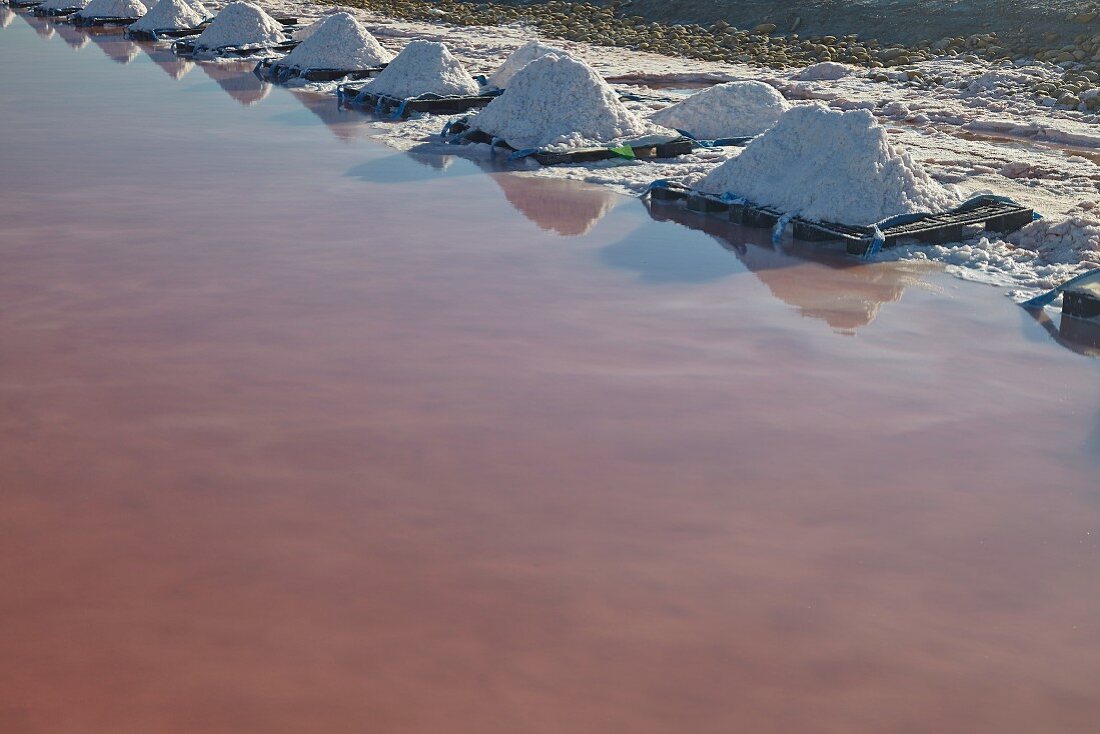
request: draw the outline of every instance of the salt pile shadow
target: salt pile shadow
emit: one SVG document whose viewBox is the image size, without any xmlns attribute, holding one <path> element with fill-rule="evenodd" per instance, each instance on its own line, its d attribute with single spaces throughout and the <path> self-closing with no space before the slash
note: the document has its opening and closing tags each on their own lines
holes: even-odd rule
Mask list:
<svg viewBox="0 0 1100 734">
<path fill-rule="evenodd" d="M 671 244 L 659 239 L 640 247 L 635 236 L 606 249 L 600 254 L 607 264 L 636 271 L 643 279 L 655 283 L 714 281 L 747 269 L 777 298 L 797 310 L 802 316 L 823 321 L 837 333 L 850 335 L 874 321 L 882 305 L 899 301 L 906 288 L 919 282 L 918 274 L 896 263 L 855 263 L 840 253 L 829 253 L 813 247 L 779 249 L 772 244 L 769 233 L 680 208 L 646 205 L 651 217 L 658 222 L 669 222 L 704 233 L 720 246 L 711 252 L 694 249 L 694 262 L 685 263 L 683 258 L 692 256 L 694 245 Z"/>
<path fill-rule="evenodd" d="M 231 97 L 243 106 L 248 107 L 256 104 L 268 96 L 271 86 L 268 82 L 262 80 L 252 73 L 252 62 L 217 62 L 215 63 L 201 63 L 197 65 Z"/>
</svg>

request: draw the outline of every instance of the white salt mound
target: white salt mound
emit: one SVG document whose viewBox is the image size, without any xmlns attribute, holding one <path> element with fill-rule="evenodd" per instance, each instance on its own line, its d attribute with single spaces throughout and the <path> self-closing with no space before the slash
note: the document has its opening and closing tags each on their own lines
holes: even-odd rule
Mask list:
<svg viewBox="0 0 1100 734">
<path fill-rule="evenodd" d="M 552 46 L 542 44 L 537 41 L 532 41 L 520 47 L 505 59 L 501 66 L 488 80 L 487 86 L 499 89 L 505 89 L 516 73 L 533 60 L 549 53 L 553 53 L 564 56 L 569 55 L 564 51 Z"/>
<path fill-rule="evenodd" d="M 237 1 L 229 4 L 219 12 L 213 21 L 195 40 L 195 48 L 216 49 L 227 47 L 270 45 L 283 42 L 286 38 L 279 23 L 258 6 L 247 2 Z"/>
<path fill-rule="evenodd" d="M 579 147 L 609 145 L 651 136 L 665 140 L 678 137 L 675 132 L 644 119 L 625 108 L 611 88 L 589 65 L 565 55 L 550 53 L 531 61 L 512 78 L 506 90 L 471 120 L 472 127 L 502 139 L 515 148 Z"/>
<path fill-rule="evenodd" d="M 796 106 L 781 117 L 776 125 L 748 145 L 741 154 L 716 167 L 698 186 L 699 190 L 713 194 L 729 193 L 813 220 L 866 226 L 899 214 L 950 209 L 960 203 L 958 196 L 934 181 L 908 153 L 898 153 L 888 141 L 886 132 L 867 110 L 838 111 L 815 105 Z"/>
<path fill-rule="evenodd" d="M 796 80 L 805 81 L 825 81 L 838 80 L 849 76 L 853 74 L 855 70 L 853 67 L 840 63 L 828 61 L 817 63 L 805 68 L 794 77 Z"/>
<path fill-rule="evenodd" d="M 142 17 L 147 11 L 147 7 L 139 0 L 92 0 L 81 10 L 74 15 L 83 18 L 106 18 L 137 19 Z"/>
<path fill-rule="evenodd" d="M 391 61 L 394 57 L 348 12 L 340 12 L 327 17 L 320 27 L 278 63 L 283 66 L 305 69 L 334 69 L 355 70 L 372 68 Z"/>
<path fill-rule="evenodd" d="M 196 3 L 186 0 L 159 0 L 144 16 L 130 26 L 131 30 L 151 31 L 188 29 L 196 27 L 206 20 L 208 14 L 200 13 L 196 7 Z"/>
<path fill-rule="evenodd" d="M 717 85 L 696 93 L 684 100 L 652 114 L 649 118 L 655 123 L 686 132 L 696 139 L 707 140 L 730 137 L 756 136 L 773 125 L 790 106 L 777 90 L 765 83 L 754 81 L 741 81 Z"/>
<path fill-rule="evenodd" d="M 380 94 L 402 99 L 431 94 L 446 96 L 467 96 L 476 94 L 480 87 L 443 43 L 415 40 L 409 43 L 389 64 L 382 72 L 363 87 L 363 94 Z"/>
</svg>

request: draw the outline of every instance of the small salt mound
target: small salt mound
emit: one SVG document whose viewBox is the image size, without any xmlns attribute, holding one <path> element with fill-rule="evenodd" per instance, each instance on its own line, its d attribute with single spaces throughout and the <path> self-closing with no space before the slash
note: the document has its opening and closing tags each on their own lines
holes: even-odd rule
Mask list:
<svg viewBox="0 0 1100 734">
<path fill-rule="evenodd" d="M 1008 242 L 1018 247 L 1036 252 L 1045 263 L 1081 264 L 1087 269 L 1100 268 L 1100 208 L 1090 203 L 1061 218 L 1045 218 L 1033 222 L 1007 237 Z"/>
<path fill-rule="evenodd" d="M 552 53 L 537 58 L 515 74 L 504 92 L 471 120 L 471 126 L 505 141 L 515 148 L 536 148 L 601 146 L 652 136 L 668 139 L 678 137 L 674 131 L 656 125 L 636 115 L 623 106 L 615 92 L 593 69 L 582 62 L 567 56 Z"/>
<path fill-rule="evenodd" d="M 54 11 L 67 10 L 73 8 L 82 9 L 87 6 L 90 0 L 47 0 L 38 6 L 37 10 L 42 11 Z"/>
<path fill-rule="evenodd" d="M 313 21 L 307 26 L 296 31 L 292 34 L 294 39 L 299 41 L 303 41 L 315 33 L 328 19 L 329 15 L 322 15 L 321 17 Z"/>
<path fill-rule="evenodd" d="M 867 226 L 895 215 L 925 211 L 942 211 L 960 204 L 958 197 L 933 180 L 908 153 L 900 154 L 889 143 L 886 132 L 868 110 L 836 111 L 818 105 L 798 106 L 785 113 L 775 126 L 749 144 L 741 154 L 715 168 L 698 186 L 699 191 L 714 194 L 732 193 L 759 205 L 767 205 L 814 220 Z"/>
<path fill-rule="evenodd" d="M 467 96 L 476 94 L 479 90 L 478 84 L 443 43 L 415 40 L 409 43 L 389 64 L 380 74 L 363 87 L 363 93 L 385 95 L 401 99 L 430 94 L 445 96 Z"/>
<path fill-rule="evenodd" d="M 283 66 L 304 69 L 336 69 L 355 70 L 376 67 L 392 60 L 393 56 L 349 13 L 341 12 L 328 17 L 319 28 L 278 63 Z"/>
<path fill-rule="evenodd" d="M 130 26 L 131 30 L 147 31 L 176 30 L 195 28 L 207 19 L 207 14 L 198 12 L 195 3 L 188 0 L 159 0 L 143 17 Z"/>
<path fill-rule="evenodd" d="M 269 45 L 284 42 L 286 38 L 279 23 L 258 6 L 247 2 L 237 1 L 229 4 L 219 12 L 211 24 L 195 40 L 195 48 L 216 49 L 227 47 Z"/>
<path fill-rule="evenodd" d="M 767 84 L 755 81 L 743 81 L 721 84 L 701 91 L 680 102 L 658 111 L 650 116 L 651 121 L 664 126 L 687 132 L 696 139 L 707 140 L 758 135 L 776 123 L 780 116 L 789 109 L 789 105 L 779 92 Z"/>
<path fill-rule="evenodd" d="M 135 19 L 141 18 L 147 11 L 147 7 L 139 0 L 92 0 L 81 10 L 74 15 L 81 18 L 106 18 Z"/>
<path fill-rule="evenodd" d="M 506 58 L 501 67 L 488 79 L 487 86 L 499 89 L 505 88 L 517 72 L 533 60 L 549 53 L 553 53 L 563 56 L 569 55 L 564 51 L 552 46 L 542 44 L 537 41 L 531 41 L 519 48 Z"/>
<path fill-rule="evenodd" d="M 817 63 L 805 68 L 793 78 L 802 81 L 827 81 L 838 80 L 849 76 L 854 73 L 855 69 L 845 64 L 830 61 Z"/>
</svg>

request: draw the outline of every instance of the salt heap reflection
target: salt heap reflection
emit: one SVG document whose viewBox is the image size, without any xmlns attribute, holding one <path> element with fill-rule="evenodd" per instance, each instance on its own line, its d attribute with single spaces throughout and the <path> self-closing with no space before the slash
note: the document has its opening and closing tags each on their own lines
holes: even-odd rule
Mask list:
<svg viewBox="0 0 1100 734">
<path fill-rule="evenodd" d="M 140 50 L 136 43 L 124 37 L 119 28 L 92 28 L 87 31 L 90 39 L 96 45 L 112 60 L 123 65 L 130 64 L 139 54 Z"/>
<path fill-rule="evenodd" d="M 689 211 L 679 206 L 647 203 L 648 212 L 657 221 L 673 222 L 707 234 L 761 281 L 775 297 L 795 308 L 802 316 L 823 321 L 838 333 L 850 335 L 874 321 L 882 305 L 899 301 L 907 287 L 921 282 L 918 272 L 896 263 L 870 263 L 857 261 L 843 255 L 831 256 L 819 250 L 821 256 L 810 259 L 816 253 L 803 249 L 797 255 L 772 246 L 769 230 L 745 228 L 713 216 Z M 628 250 L 630 240 L 612 247 L 604 259 L 614 265 L 638 270 L 644 273 L 655 264 L 642 253 L 636 259 Z M 710 278 L 673 277 L 663 279 L 715 279 L 731 274 L 737 267 L 710 264 L 708 268 L 716 273 Z M 677 258 L 677 251 L 669 248 L 668 258 Z"/>
<path fill-rule="evenodd" d="M 369 135 L 369 128 L 362 123 L 368 118 L 361 111 L 339 105 L 332 95 L 293 89 L 288 90 L 303 106 L 317 117 L 336 138 L 346 143 L 367 139 Z"/>
<path fill-rule="evenodd" d="M 153 62 L 157 66 L 172 78 L 178 80 L 191 71 L 194 67 L 194 62 L 177 55 L 168 47 L 161 44 L 146 42 L 139 42 L 139 46 Z"/>
<path fill-rule="evenodd" d="M 252 71 L 255 63 L 251 61 L 239 62 L 204 62 L 199 64 L 203 71 L 237 102 L 246 107 L 251 106 L 265 99 L 270 92 L 271 85 L 257 77 Z"/>
<path fill-rule="evenodd" d="M 9 27 L 15 19 L 15 13 L 10 10 L 8 6 L 2 5 L 0 8 L 0 30 Z"/>
<path fill-rule="evenodd" d="M 74 50 L 80 50 L 89 44 L 89 35 L 82 30 L 68 23 L 58 22 L 55 26 L 58 35 Z"/>
<path fill-rule="evenodd" d="M 615 207 L 621 197 L 605 187 L 552 178 L 524 175 L 508 172 L 490 172 L 490 176 L 501 188 L 508 202 L 518 211 L 542 230 L 568 237 L 583 235 L 591 231 L 600 220 Z"/>
</svg>

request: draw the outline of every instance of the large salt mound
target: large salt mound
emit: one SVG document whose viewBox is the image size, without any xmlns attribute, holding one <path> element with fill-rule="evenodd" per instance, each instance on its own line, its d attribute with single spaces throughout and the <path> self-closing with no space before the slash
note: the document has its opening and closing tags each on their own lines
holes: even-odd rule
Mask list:
<svg viewBox="0 0 1100 734">
<path fill-rule="evenodd" d="M 515 75 L 530 62 L 549 53 L 555 53 L 562 56 L 569 55 L 564 51 L 552 46 L 542 44 L 537 41 L 530 41 L 519 48 L 507 57 L 500 67 L 487 81 L 487 86 L 499 89 L 504 89 Z"/>
<path fill-rule="evenodd" d="M 770 85 L 755 81 L 741 81 L 717 85 L 696 93 L 684 100 L 652 114 L 649 118 L 655 123 L 687 132 L 696 139 L 711 140 L 720 138 L 752 136 L 760 134 L 773 125 L 789 107 L 787 101 Z"/>
<path fill-rule="evenodd" d="M 176 30 L 195 28 L 207 19 L 208 14 L 199 12 L 197 7 L 198 3 L 187 0 L 159 0 L 144 16 L 130 26 L 131 30 L 147 31 Z"/>
<path fill-rule="evenodd" d="M 92 0 L 84 8 L 76 13 L 75 17 L 86 18 L 104 18 L 137 19 L 142 17 L 147 11 L 147 7 L 139 0 Z"/>
<path fill-rule="evenodd" d="M 323 24 L 278 63 L 284 66 L 305 69 L 336 69 L 355 70 L 376 67 L 392 60 L 393 56 L 349 13 L 341 12 L 329 16 Z"/>
<path fill-rule="evenodd" d="M 258 6 L 247 2 L 237 1 L 229 4 L 221 10 L 212 22 L 195 40 L 195 48 L 216 49 L 227 47 L 272 45 L 283 42 L 286 38 L 279 23 Z"/>
<path fill-rule="evenodd" d="M 582 62 L 564 55 L 546 54 L 529 63 L 514 76 L 505 91 L 471 120 L 471 126 L 501 139 L 516 148 L 582 147 L 607 145 L 652 136 L 668 139 L 676 137 L 676 133 L 641 118 L 625 108 L 609 85 L 591 68 Z"/>
<path fill-rule="evenodd" d="M 889 143 L 886 132 L 868 110 L 836 111 L 818 105 L 798 106 L 785 113 L 775 126 L 749 144 L 741 154 L 717 167 L 697 186 L 702 192 L 716 194 L 732 193 L 760 205 L 767 205 L 814 220 L 867 226 L 895 215 L 925 211 L 943 211 L 960 203 L 958 197 L 930 178 L 921 166 L 906 153 L 900 155 Z"/>
<path fill-rule="evenodd" d="M 402 99 L 429 94 L 448 96 L 467 96 L 476 94 L 479 90 L 478 84 L 442 43 L 419 40 L 413 40 L 394 58 L 382 72 L 363 87 L 363 94 L 379 94 Z"/>
</svg>

